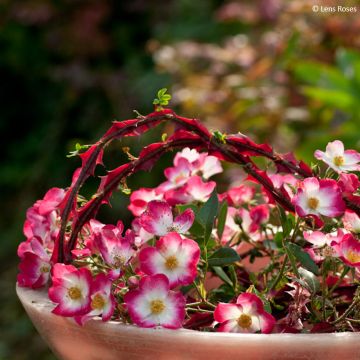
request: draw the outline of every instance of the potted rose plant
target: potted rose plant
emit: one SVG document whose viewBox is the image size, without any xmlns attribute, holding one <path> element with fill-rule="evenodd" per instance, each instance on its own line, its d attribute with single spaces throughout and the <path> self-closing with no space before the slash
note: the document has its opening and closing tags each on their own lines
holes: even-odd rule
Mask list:
<svg viewBox="0 0 360 360">
<path fill-rule="evenodd" d="M 138 114 L 137 118 L 113 123 L 107 132 L 92 146 L 78 146 L 73 154 L 81 157 L 81 167 L 75 170 L 71 185 L 66 189 L 52 188 L 28 210 L 24 227 L 25 240 L 17 248 L 20 260 L 17 290 L 20 298 L 37 328 L 56 354 L 65 359 L 84 359 L 96 354 L 101 359 L 157 357 L 176 359 L 231 358 L 240 352 L 248 359 L 317 358 L 358 358 L 360 349 L 357 333 L 360 328 L 360 296 L 358 277 L 360 262 L 360 197 L 357 193 L 359 186 L 360 154 L 353 150 L 345 150 L 340 140 L 329 142 L 325 151 L 317 150 L 314 156 L 326 165 L 325 172 L 317 165 L 310 167 L 290 154 L 280 155 L 267 144 L 258 144 L 241 134 L 230 135 L 210 131 L 197 120 L 182 117 L 165 107 L 170 97 L 163 88 L 154 101 L 155 111 L 145 116 Z M 130 136 L 139 136 L 162 122 L 173 122 L 177 131 L 144 148 L 136 157 L 126 150 L 130 161 L 110 171 L 101 178 L 96 192 L 89 200 L 80 195 L 79 191 L 88 178 L 94 175 L 96 165 L 103 166 L 102 155 L 108 143 Z M 126 230 L 120 218 L 116 225 L 101 223 L 96 217 L 99 207 L 109 203 L 113 191 L 122 191 L 130 195 L 129 211 L 135 216 L 130 227 Z M 164 171 L 165 180 L 155 188 L 127 189 L 126 178 L 139 171 L 149 171 L 164 153 L 175 150 L 173 165 Z M 221 173 L 225 162 L 237 164 L 247 176 L 220 193 L 212 176 Z M 255 158 L 262 158 L 261 167 Z"/>
</svg>

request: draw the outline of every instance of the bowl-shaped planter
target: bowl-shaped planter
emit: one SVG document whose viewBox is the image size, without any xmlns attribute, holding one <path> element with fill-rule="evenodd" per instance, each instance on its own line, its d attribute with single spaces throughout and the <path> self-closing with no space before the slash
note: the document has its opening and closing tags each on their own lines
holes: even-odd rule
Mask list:
<svg viewBox="0 0 360 360">
<path fill-rule="evenodd" d="M 303 334 L 250 334 L 210 333 L 187 330 L 145 329 L 112 321 L 104 323 L 100 320 L 91 320 L 82 327 L 76 324 L 73 320 L 51 314 L 54 305 L 48 299 L 46 291 L 37 291 L 26 288 L 17 287 L 17 293 L 26 311 L 39 333 L 59 359 L 73 360 L 116 360 L 147 359 L 166 360 L 217 359 L 278 360 L 289 359 L 293 360 L 332 359 L 351 360 L 360 359 L 360 333 Z"/>
</svg>

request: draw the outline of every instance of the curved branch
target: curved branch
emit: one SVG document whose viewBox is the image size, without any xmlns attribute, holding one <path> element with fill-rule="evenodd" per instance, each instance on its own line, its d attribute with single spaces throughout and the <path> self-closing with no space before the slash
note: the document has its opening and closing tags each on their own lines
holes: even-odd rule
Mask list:
<svg viewBox="0 0 360 360">
<path fill-rule="evenodd" d="M 287 210 L 294 212 L 294 207 L 288 196 L 274 186 L 271 180 L 247 156 L 262 156 L 268 158 L 276 164 L 282 166 L 291 173 L 299 175 L 304 178 L 314 176 L 304 163 L 298 163 L 286 160 L 284 156 L 273 152 L 270 146 L 256 144 L 246 137 L 242 138 L 237 135 L 227 135 L 220 141 L 204 126 L 195 119 L 191 119 L 179 116 L 170 109 L 166 109 L 159 112 L 155 112 L 143 117 L 114 123 L 104 135 L 90 150 L 87 156 L 83 156 L 83 164 L 79 175 L 75 182 L 69 189 L 61 216 L 61 225 L 58 237 L 55 244 L 53 259 L 58 262 L 70 261 L 71 250 L 75 247 L 77 236 L 83 226 L 96 211 L 120 181 L 140 169 L 142 165 L 170 149 L 177 147 L 201 147 L 221 158 L 241 165 L 250 176 L 263 186 L 273 199 Z M 199 139 L 179 139 L 166 142 L 154 151 L 129 163 L 114 177 L 113 182 L 108 184 L 84 207 L 80 209 L 81 215 L 74 222 L 72 232 L 65 252 L 64 240 L 67 224 L 78 192 L 88 177 L 92 174 L 104 148 L 115 139 L 120 139 L 125 136 L 135 136 L 141 134 L 163 121 L 171 121 L 179 127 L 197 135 Z M 344 197 L 347 207 L 360 215 L 360 207 Z"/>
</svg>

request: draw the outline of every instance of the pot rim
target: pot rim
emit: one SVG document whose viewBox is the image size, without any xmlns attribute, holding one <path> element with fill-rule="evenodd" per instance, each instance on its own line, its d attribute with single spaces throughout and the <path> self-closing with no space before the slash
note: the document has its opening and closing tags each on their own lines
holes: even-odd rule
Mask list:
<svg viewBox="0 0 360 360">
<path fill-rule="evenodd" d="M 159 327 L 153 328 L 142 328 L 132 324 L 127 324 L 114 320 L 103 322 L 100 317 L 96 317 L 87 322 L 96 327 L 103 324 L 110 329 L 111 328 L 119 330 L 119 326 L 126 327 L 128 331 L 150 333 L 159 335 L 164 334 L 174 336 L 179 332 L 183 335 L 191 335 L 191 337 L 195 336 L 199 338 L 207 337 L 216 338 L 240 338 L 248 340 L 253 339 L 280 339 L 310 338 L 311 336 L 312 341 L 323 340 L 330 337 L 339 341 L 339 338 L 350 339 L 359 338 L 360 332 L 317 333 L 286 333 L 264 334 L 248 334 L 236 333 L 214 332 L 207 332 L 181 328 L 182 329 L 173 330 Z M 54 303 L 49 299 L 47 294 L 46 289 L 36 289 L 21 287 L 16 282 L 16 292 L 18 297 L 25 308 L 32 308 L 34 311 L 43 313 L 45 312 L 49 315 L 61 318 L 78 326 L 71 318 L 63 317 L 56 315 L 51 312 L 54 307 Z"/>
</svg>

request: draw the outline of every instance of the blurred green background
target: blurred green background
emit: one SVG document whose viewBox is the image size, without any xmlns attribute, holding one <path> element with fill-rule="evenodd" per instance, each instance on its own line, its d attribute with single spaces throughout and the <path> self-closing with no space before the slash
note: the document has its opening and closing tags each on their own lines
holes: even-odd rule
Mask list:
<svg viewBox="0 0 360 360">
<path fill-rule="evenodd" d="M 152 110 L 151 102 L 159 88 L 168 87 L 173 95 L 172 107 L 184 115 L 201 118 L 209 127 L 227 132 L 241 131 L 259 141 L 268 141 L 280 152 L 294 151 L 301 158 L 311 162 L 314 150 L 337 138 L 342 140 L 348 148 L 359 149 L 360 107 L 360 2 L 343 0 L 343 6 L 357 6 L 357 12 L 312 12 L 313 1 L 259 0 L 246 1 L 194 0 L 123 0 L 0 0 L 0 126 L 1 140 L 0 194 L 1 198 L 0 221 L 1 230 L 0 325 L 0 359 L 54 359 L 31 325 L 16 298 L 14 290 L 17 268 L 16 247 L 23 240 L 22 227 L 26 210 L 52 186 L 68 187 L 72 171 L 80 164 L 76 158 L 66 159 L 66 155 L 77 141 L 84 144 L 90 143 L 103 133 L 113 119 L 120 120 L 133 117 L 133 108 L 144 114 Z M 113 217 L 128 219 L 121 197 L 113 201 Z M 144 181 L 154 185 L 163 176 L 160 164 Z M 121 146 L 117 144 L 110 149 L 109 163 L 121 155 Z M 318 6 L 338 6 L 336 1 L 318 0 Z M 137 152 L 144 144 L 138 139 L 131 141 Z M 160 129 L 147 136 L 146 141 L 160 137 Z M 113 219 L 105 210 L 104 218 Z M 141 182 L 134 180 L 133 187 Z"/>
</svg>

